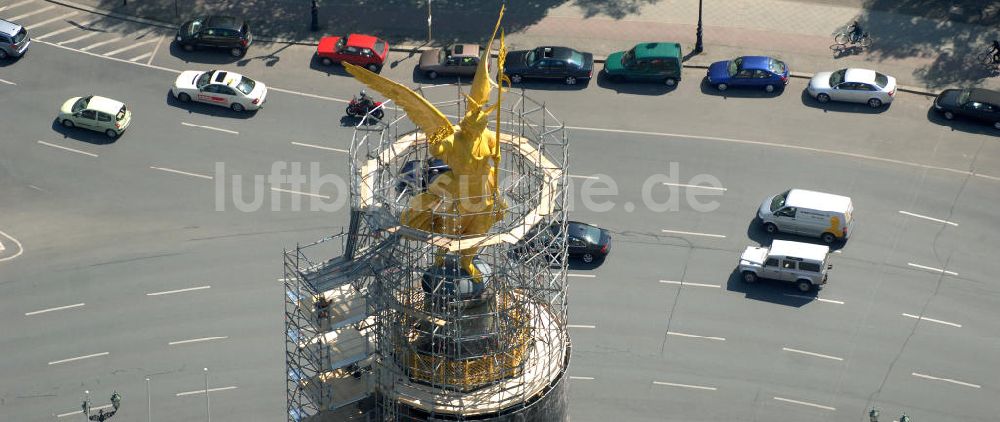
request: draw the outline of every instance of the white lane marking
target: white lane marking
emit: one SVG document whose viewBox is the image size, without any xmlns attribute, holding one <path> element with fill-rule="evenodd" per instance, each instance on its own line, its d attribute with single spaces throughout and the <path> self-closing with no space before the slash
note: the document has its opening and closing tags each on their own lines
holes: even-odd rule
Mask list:
<svg viewBox="0 0 1000 422">
<path fill-rule="evenodd" d="M 9 84 L 7 85 L 12 85 L 16 86 L 17 85 L 16 83 L 1 79 L 0 78 L 0 83 Z"/>
<path fill-rule="evenodd" d="M 569 376 L 570 379 L 579 380 L 592 380 L 596 379 L 594 377 L 576 376 Z"/>
<path fill-rule="evenodd" d="M 802 401 L 789 399 L 780 397 L 773 397 L 774 400 L 806 406 L 832 411 L 837 410 L 833 407 Z"/>
<path fill-rule="evenodd" d="M 3 11 L 8 9 L 15 8 L 21 6 L 25 4 L 31 3 L 34 1 L 32 0 L 24 0 L 24 1 L 1 7 L 0 6 L 0 11 Z"/>
<path fill-rule="evenodd" d="M 29 25 L 29 29 L 33 30 L 33 31 L 40 27 L 50 23 L 70 17 L 77 14 L 77 11 L 72 11 L 63 15 L 40 22 Z"/>
<path fill-rule="evenodd" d="M 570 174 L 569 177 L 572 178 L 582 179 L 599 180 L 599 177 L 595 176 L 578 175 L 574 175 Z"/>
<path fill-rule="evenodd" d="M 211 180 L 213 180 L 213 176 L 204 175 L 200 174 L 187 172 L 168 168 L 158 167 L 152 166 L 149 168 L 162 171 L 178 174 L 201 178 Z"/>
<path fill-rule="evenodd" d="M 726 339 L 722 337 L 706 336 L 696 335 L 677 332 L 667 331 L 667 335 L 677 336 L 681 337 L 694 338 L 706 339 L 718 341 L 725 341 Z"/>
<path fill-rule="evenodd" d="M 983 175 L 985 174 L 971 173 L 975 176 L 988 179 L 988 180 L 999 181 L 1000 181 L 1000 177 L 995 176 Z"/>
<path fill-rule="evenodd" d="M 594 325 L 582 325 L 568 324 L 567 327 L 570 328 L 585 328 L 594 329 L 597 327 Z"/>
<path fill-rule="evenodd" d="M 713 190 L 722 191 L 727 191 L 727 188 L 699 185 L 682 184 L 678 183 L 674 183 L 662 182 L 663 185 L 680 187 L 693 188 Z"/>
<path fill-rule="evenodd" d="M 43 189 L 34 185 L 30 185 L 29 183 L 28 187 L 35 190 L 42 192 L 48 192 Z"/>
<path fill-rule="evenodd" d="M 109 355 L 109 352 L 104 352 L 88 355 L 76 357 L 60 360 L 48 362 L 48 365 L 52 365 L 81 360 L 96 357 L 104 356 Z"/>
<path fill-rule="evenodd" d="M 159 49 L 161 45 L 163 40 L 167 38 L 165 36 L 161 36 L 159 41 L 155 47 L 152 53 L 146 63 L 147 66 L 151 64 L 152 61 Z"/>
<path fill-rule="evenodd" d="M 901 315 L 907 317 L 915 319 L 947 325 L 959 328 L 963 325 L 940 320 L 934 319 L 916 315 L 906 313 L 902 313 Z"/>
<path fill-rule="evenodd" d="M 194 343 L 208 341 L 224 339 L 228 339 L 228 336 L 218 336 L 214 337 L 210 337 L 200 338 L 185 340 L 169 342 L 168 345 L 174 345 Z"/>
<path fill-rule="evenodd" d="M 334 102 L 345 103 L 349 103 L 349 100 L 344 100 L 336 98 L 306 93 L 290 90 L 273 87 L 268 86 L 269 91 L 270 90 L 292 94 L 297 95 L 308 97 L 316 99 L 320 99 Z M 180 71 L 174 71 L 178 73 Z"/>
<path fill-rule="evenodd" d="M 192 291 L 207 289 L 211 288 L 211 286 L 207 285 L 205 286 L 201 286 L 174 290 L 155 292 L 145 294 L 148 296 L 155 296 L 173 294 Z"/>
<path fill-rule="evenodd" d="M 52 9 L 56 7 L 53 5 L 49 5 L 51 6 L 44 7 L 40 9 L 20 15 L 12 17 L 6 18 L 6 20 L 11 21 L 15 21 L 15 22 L 34 15 L 39 14 Z"/>
<path fill-rule="evenodd" d="M 784 293 L 783 295 L 791 297 L 807 299 L 814 300 L 827 303 L 838 304 L 842 305 L 846 302 L 841 301 L 821 298 L 810 296 L 794 294 Z"/>
<path fill-rule="evenodd" d="M 66 50 L 84 54 L 99 58 L 125 63 L 135 64 L 146 68 L 155 69 L 180 75 L 181 71 L 169 68 L 136 62 L 130 62 L 126 60 L 114 57 L 109 57 L 94 53 L 82 51 L 69 47 L 61 45 L 63 43 L 53 43 L 46 41 L 38 41 L 38 42 Z"/>
<path fill-rule="evenodd" d="M 98 157 L 98 155 L 93 153 L 83 151 L 75 149 L 54 144 L 39 140 L 37 143 L 51 147 L 60 149 L 73 152 L 80 154 L 89 156 L 94 157 Z"/>
<path fill-rule="evenodd" d="M 914 372 L 910 375 L 917 377 L 932 380 L 942 381 L 964 386 L 970 387 L 978 389 L 982 387 L 979 385 L 948 378 L 941 378 L 924 374 Z"/>
<path fill-rule="evenodd" d="M 87 52 L 90 50 L 104 45 L 122 40 L 125 37 L 115 37 L 110 39 L 109 39 L 92 44 L 87 46 L 80 49 L 80 51 Z"/>
<path fill-rule="evenodd" d="M 182 125 L 190 127 L 196 127 L 223 132 L 238 135 L 239 132 L 226 129 L 218 128 L 209 126 L 194 124 L 193 123 L 181 122 Z"/>
<path fill-rule="evenodd" d="M 942 223 L 958 227 L 958 224 L 950 221 L 935 218 L 906 211 L 900 210 L 898 212 L 901 214 L 924 219 L 940 223 Z"/>
<path fill-rule="evenodd" d="M 298 191 L 279 188 L 271 187 L 270 189 L 273 191 L 282 192 L 301 195 L 320 198 L 325 199 L 329 199 L 332 197 L 325 195 L 317 194 Z"/>
<path fill-rule="evenodd" d="M 843 361 L 843 358 L 838 357 L 834 356 L 805 351 L 786 347 L 783 347 L 782 350 L 784 351 L 812 356 L 832 360 Z"/>
<path fill-rule="evenodd" d="M 0 252 L 3 252 L 6 248 L 3 243 L 4 242 L 0 242 Z"/>
<path fill-rule="evenodd" d="M 176 393 L 177 397 L 190 395 L 201 394 L 205 394 L 206 390 L 202 389 L 203 390 L 198 390 Z M 207 390 L 209 392 L 223 391 L 228 390 L 236 389 L 239 387 L 233 386 L 227 386 L 229 387 L 212 388 Z"/>
<path fill-rule="evenodd" d="M 678 285 L 685 286 L 701 287 L 716 288 L 721 288 L 721 285 L 708 284 L 696 283 L 679 281 L 663 280 L 659 280 L 661 283 Z"/>
<path fill-rule="evenodd" d="M 684 384 L 656 381 L 651 382 L 656 385 L 670 386 L 677 387 L 693 389 L 706 390 L 711 391 L 715 391 L 718 389 L 715 387 L 704 386 Z"/>
<path fill-rule="evenodd" d="M 77 304 L 62 306 L 39 310 L 25 313 L 25 316 L 30 316 L 50 312 L 68 309 L 85 306 L 85 303 L 77 303 Z"/>
<path fill-rule="evenodd" d="M 53 45 L 58 46 L 62 46 L 65 44 L 71 43 L 85 39 L 103 33 L 98 31 L 91 31 L 80 36 L 59 42 Z M 67 47 L 65 48 L 75 51 L 80 51 L 78 50 Z M 40 39 L 39 42 L 43 42 Z"/>
<path fill-rule="evenodd" d="M 148 52 L 138 56 L 128 59 L 129 61 L 134 62 L 152 56 L 153 52 Z"/>
<path fill-rule="evenodd" d="M 954 276 L 958 276 L 958 273 L 937 268 L 921 265 L 913 263 L 908 263 L 909 266 L 930 271 L 940 273 L 942 273 Z"/>
<path fill-rule="evenodd" d="M 660 230 L 664 233 L 668 233 L 684 235 L 700 236 L 718 238 L 724 238 L 727 236 L 723 235 L 693 232 L 677 231 L 663 229 L 665 230 Z"/>
<path fill-rule="evenodd" d="M 100 406 L 95 406 L 90 408 L 91 412 L 98 411 L 105 409 L 111 408 L 113 407 L 112 403 Z M 61 418 L 74 415 L 82 414 L 82 410 L 76 410 L 78 411 L 64 413 L 56 415 L 57 418 Z"/>
<path fill-rule="evenodd" d="M 597 275 L 589 274 L 588 274 L 567 273 L 567 277 L 571 277 L 588 278 L 595 278 L 596 276 Z"/>
<path fill-rule="evenodd" d="M 113 56 L 125 51 L 126 51 L 145 45 L 150 44 L 154 42 L 158 42 L 160 38 L 154 38 L 126 46 L 103 54 L 105 56 Z"/>
<path fill-rule="evenodd" d="M 97 20 L 93 20 L 82 24 L 77 24 L 73 25 L 51 32 L 46 33 L 38 36 L 34 36 L 32 40 L 39 40 L 53 36 L 58 35 L 75 29 L 79 29 L 86 28 Z"/>
<path fill-rule="evenodd" d="M 347 150 L 329 147 L 322 146 L 311 144 L 302 143 L 293 141 L 291 144 L 299 146 L 313 148 L 338 152 L 345 153 L 349 153 L 349 151 Z"/>
<path fill-rule="evenodd" d="M 0 262 L 11 260 L 19 256 L 23 253 L 23 248 L 20 242 L 16 239 L 1 230 L 0 231 L 0 235 L 4 236 L 12 241 L 18 249 L 17 253 L 11 256 L 0 258 Z"/>
</svg>

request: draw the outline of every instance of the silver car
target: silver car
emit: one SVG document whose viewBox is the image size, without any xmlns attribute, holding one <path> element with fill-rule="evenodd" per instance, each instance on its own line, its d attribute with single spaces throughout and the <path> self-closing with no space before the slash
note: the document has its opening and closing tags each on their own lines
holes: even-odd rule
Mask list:
<svg viewBox="0 0 1000 422">
<path fill-rule="evenodd" d="M 819 72 L 811 79 L 807 90 L 809 94 L 820 102 L 825 103 L 831 100 L 847 102 L 866 103 L 873 108 L 878 108 L 892 102 L 896 89 L 896 78 L 868 69 L 849 68 L 831 72 Z"/>
<path fill-rule="evenodd" d="M 9 57 L 19 57 L 23 55 L 30 44 L 30 40 L 27 33 L 26 29 L 22 26 L 6 20 L 0 19 L 0 59 L 5 59 Z"/>
</svg>

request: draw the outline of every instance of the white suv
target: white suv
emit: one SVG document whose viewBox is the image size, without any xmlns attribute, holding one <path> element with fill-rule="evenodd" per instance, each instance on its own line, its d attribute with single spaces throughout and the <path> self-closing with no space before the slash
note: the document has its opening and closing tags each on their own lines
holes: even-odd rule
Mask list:
<svg viewBox="0 0 1000 422">
<path fill-rule="evenodd" d="M 744 281 L 748 283 L 754 283 L 759 278 L 763 278 L 796 283 L 799 290 L 806 293 L 814 288 L 820 289 L 827 281 L 827 271 L 833 267 L 827 264 L 829 250 L 827 246 L 789 241 L 773 240 L 771 247 L 747 247 L 740 258 L 738 268 Z"/>
</svg>

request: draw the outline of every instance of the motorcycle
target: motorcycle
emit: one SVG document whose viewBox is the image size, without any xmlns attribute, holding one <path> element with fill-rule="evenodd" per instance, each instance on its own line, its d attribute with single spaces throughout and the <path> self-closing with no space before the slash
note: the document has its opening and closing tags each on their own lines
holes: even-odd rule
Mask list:
<svg viewBox="0 0 1000 422">
<path fill-rule="evenodd" d="M 374 117 L 381 120 L 384 116 L 384 110 L 380 106 L 384 103 L 372 100 L 370 98 L 360 99 L 356 96 L 351 100 L 346 108 L 346 114 L 351 117 L 358 118 L 364 117 L 370 113 Z"/>
</svg>

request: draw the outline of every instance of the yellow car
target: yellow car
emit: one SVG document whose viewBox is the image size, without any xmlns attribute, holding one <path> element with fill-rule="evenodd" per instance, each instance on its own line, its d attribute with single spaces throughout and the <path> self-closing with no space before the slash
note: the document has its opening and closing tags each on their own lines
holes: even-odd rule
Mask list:
<svg viewBox="0 0 1000 422">
<path fill-rule="evenodd" d="M 73 97 L 64 102 L 60 109 L 56 120 L 66 128 L 80 127 L 104 133 L 109 137 L 113 139 L 121 135 L 129 126 L 131 119 L 131 112 L 124 103 L 109 98 L 92 95 L 85 97 Z"/>
</svg>

